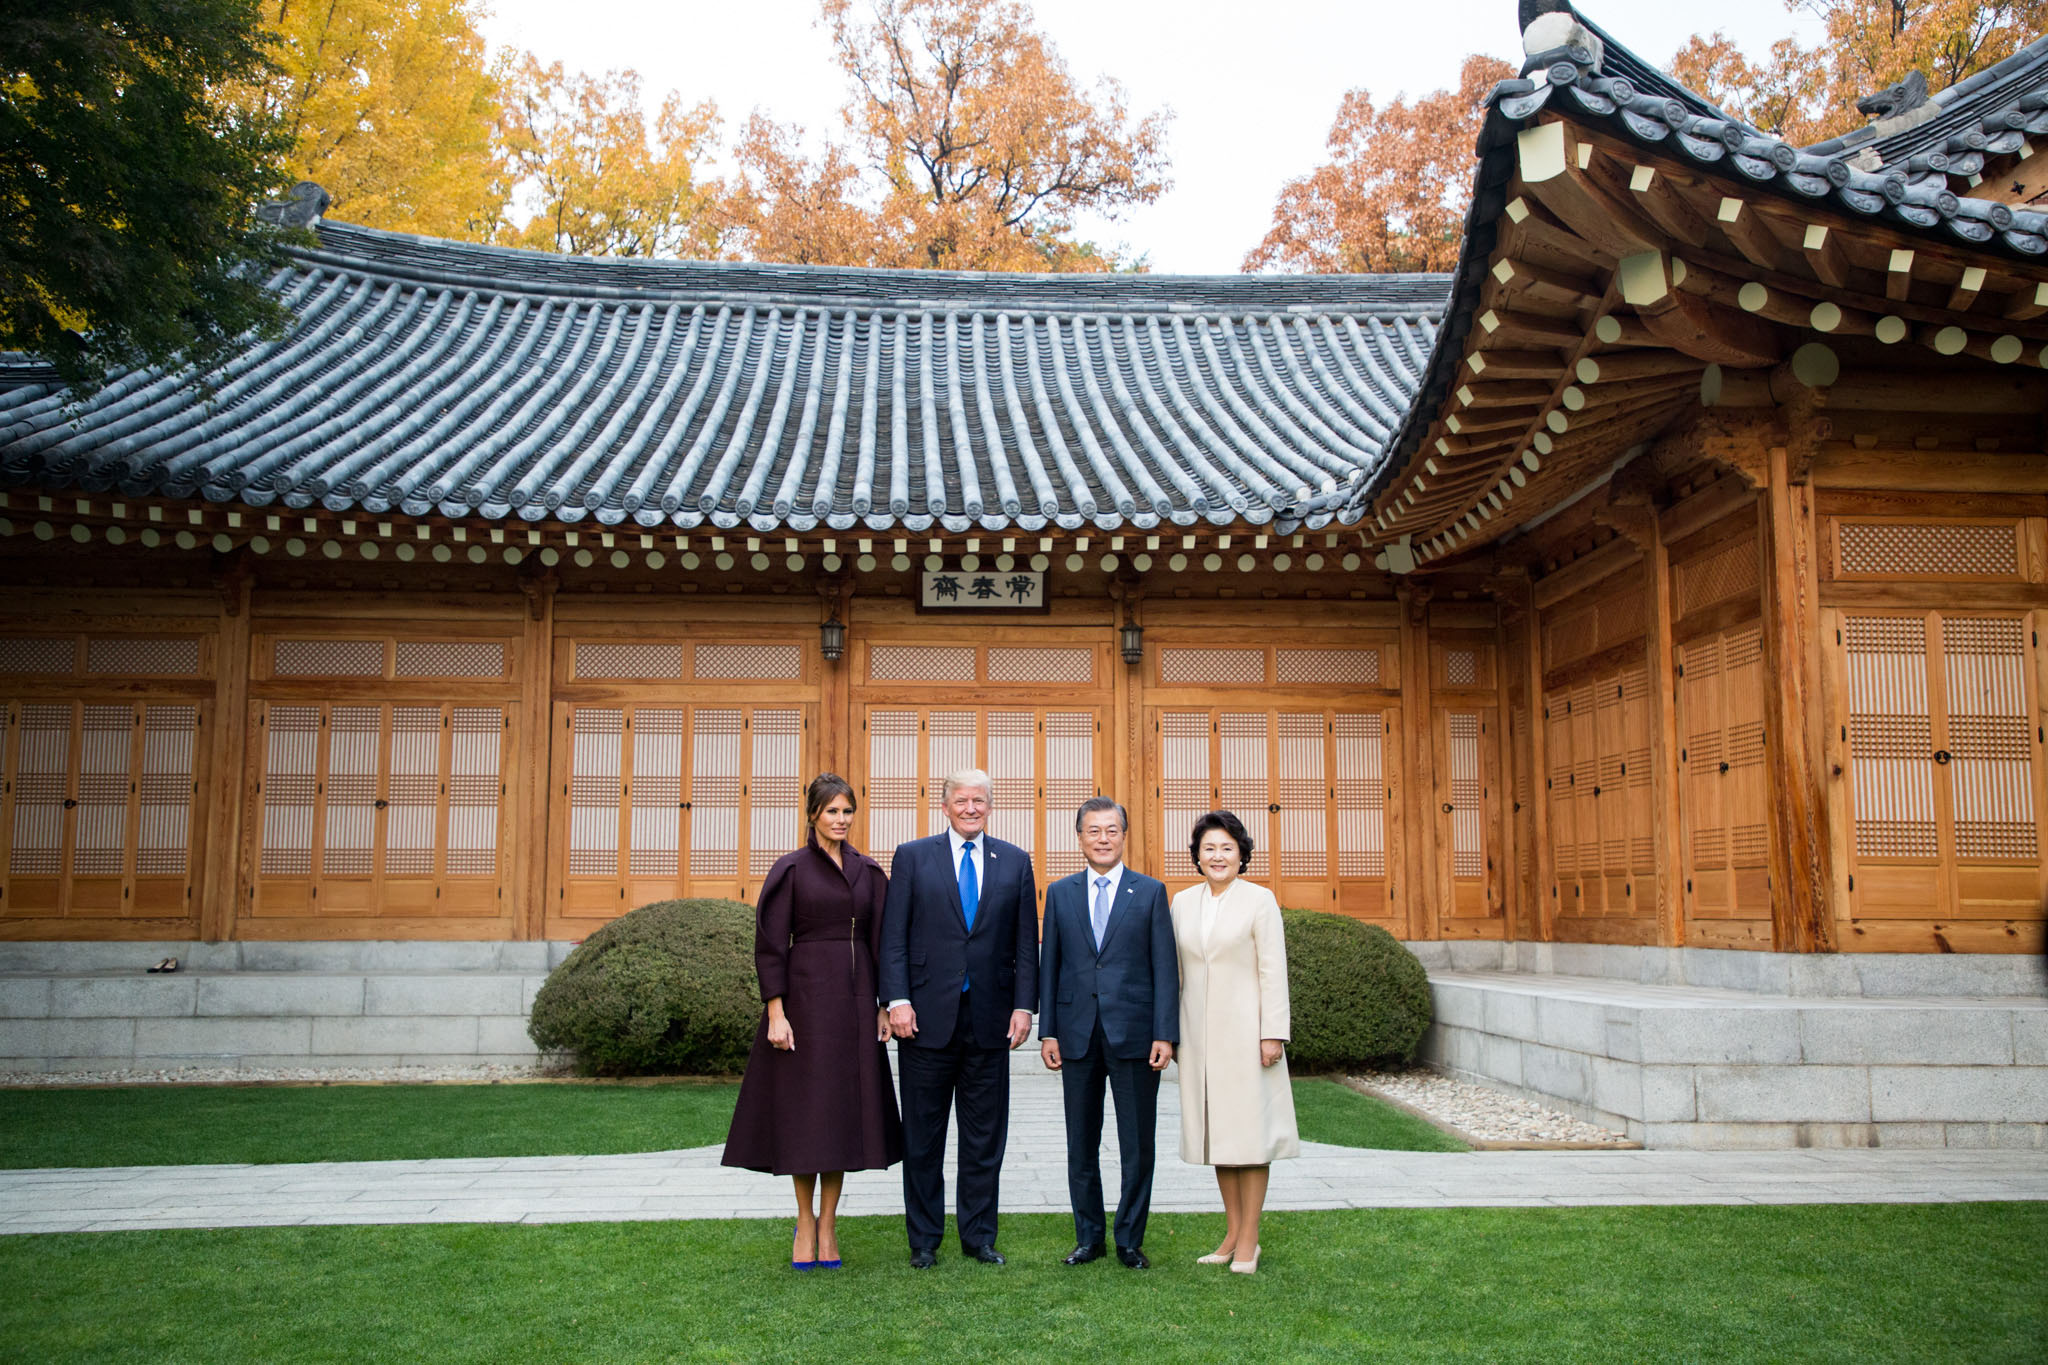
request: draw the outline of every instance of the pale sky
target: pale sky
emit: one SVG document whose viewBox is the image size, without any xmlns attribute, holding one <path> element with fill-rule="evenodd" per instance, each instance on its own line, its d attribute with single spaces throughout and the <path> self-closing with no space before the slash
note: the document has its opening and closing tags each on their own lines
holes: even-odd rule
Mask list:
<svg viewBox="0 0 2048 1365">
<path fill-rule="evenodd" d="M 1088 237 L 1149 254 L 1155 272 L 1232 274 L 1267 229 L 1279 186 L 1323 160 L 1325 138 L 1343 92 L 1362 85 L 1381 98 L 1451 86 L 1463 56 L 1475 50 L 1520 62 L 1515 0 L 1172 0 L 1033 0 L 1038 23 L 1084 85 L 1107 73 L 1126 85 L 1136 112 L 1167 106 L 1175 113 L 1168 140 L 1173 190 L 1117 222 L 1083 224 Z M 667 89 L 718 103 L 728 140 L 753 108 L 842 139 L 845 87 L 813 0 L 486 0 L 493 12 L 483 29 L 492 45 L 532 49 L 541 59 L 591 71 L 629 67 L 642 73 L 651 107 Z M 1666 63 L 1705 17 L 1755 57 L 1794 31 L 1811 43 L 1819 29 L 1779 0 L 1721 0 L 1709 7 L 1624 0 L 1584 0 L 1581 11 L 1646 60 Z"/>
</svg>

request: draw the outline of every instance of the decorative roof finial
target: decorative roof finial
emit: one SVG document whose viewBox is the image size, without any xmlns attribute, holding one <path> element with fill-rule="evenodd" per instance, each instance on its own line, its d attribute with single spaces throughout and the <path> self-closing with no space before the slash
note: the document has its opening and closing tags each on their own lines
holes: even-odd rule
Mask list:
<svg viewBox="0 0 2048 1365">
<path fill-rule="evenodd" d="M 1579 68 L 1581 73 L 1598 70 L 1604 58 L 1604 41 L 1579 19 L 1565 0 L 1520 0 L 1520 16 L 1523 27 L 1523 41 L 1526 57 L 1522 74 L 1563 63 Z"/>
<path fill-rule="evenodd" d="M 291 187 L 284 199 L 258 206 L 257 213 L 260 220 L 278 226 L 292 228 L 309 228 L 319 221 L 332 202 L 331 196 L 319 185 L 310 181 L 300 181 Z"/>
<path fill-rule="evenodd" d="M 1856 108 L 1874 122 L 1884 122 L 1913 112 L 1928 104 L 1930 100 L 1926 75 L 1918 69 L 1907 73 L 1903 79 L 1857 101 Z"/>
</svg>

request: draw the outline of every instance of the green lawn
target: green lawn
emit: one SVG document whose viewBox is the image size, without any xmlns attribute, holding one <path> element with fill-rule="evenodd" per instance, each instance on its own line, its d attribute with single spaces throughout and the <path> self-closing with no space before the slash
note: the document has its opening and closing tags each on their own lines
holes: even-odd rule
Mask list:
<svg viewBox="0 0 2048 1365">
<path fill-rule="evenodd" d="M 738 1089 L 732 1082 L 662 1084 L 552 1084 L 196 1087 L 191 1086 L 0 1090 L 0 1167 L 12 1168 L 406 1159 L 630 1153 L 723 1143 Z"/>
<path fill-rule="evenodd" d="M 1147 1242 L 1156 1269 L 1136 1275 L 1107 1260 L 1073 1271 L 1056 1263 L 1072 1239 L 1065 1215 L 1005 1217 L 1003 1270 L 968 1264 L 948 1246 L 935 1272 L 908 1270 L 899 1219 L 849 1219 L 841 1225 L 847 1270 L 799 1276 L 787 1271 L 788 1229 L 782 1221 L 255 1230 L 0 1237 L 0 1357 L 35 1361 L 238 1362 L 982 1360 L 1728 1362 L 2038 1362 L 2048 1331 L 2041 1267 L 2048 1262 L 2048 1205 L 1370 1211 L 1269 1214 L 1263 1269 L 1251 1279 L 1191 1263 L 1221 1232 L 1221 1215 L 1156 1216 Z"/>
<path fill-rule="evenodd" d="M 58 1088 L 0 1091 L 0 1167 L 17 1168 L 602 1154 L 665 1150 L 723 1143 L 737 1090 L 732 1083 L 584 1084 Z M 1425 1123 L 1327 1080 L 1295 1082 L 1302 1135 L 1313 1141 L 1408 1150 L 1462 1150 L 1459 1145 Z"/>
</svg>

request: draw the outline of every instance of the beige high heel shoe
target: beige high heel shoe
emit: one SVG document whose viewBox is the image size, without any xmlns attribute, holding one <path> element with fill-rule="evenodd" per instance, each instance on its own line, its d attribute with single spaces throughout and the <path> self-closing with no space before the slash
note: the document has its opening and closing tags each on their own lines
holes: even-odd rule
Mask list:
<svg viewBox="0 0 2048 1365">
<path fill-rule="evenodd" d="M 1197 1257 L 1197 1265 L 1222 1265 L 1229 1264 L 1232 1259 L 1231 1254 L 1226 1252 L 1216 1252 Z"/>
<path fill-rule="evenodd" d="M 1255 1245 L 1254 1256 L 1248 1261 L 1232 1260 L 1229 1265 L 1230 1272 L 1247 1275 L 1256 1273 L 1262 1247 Z"/>
</svg>

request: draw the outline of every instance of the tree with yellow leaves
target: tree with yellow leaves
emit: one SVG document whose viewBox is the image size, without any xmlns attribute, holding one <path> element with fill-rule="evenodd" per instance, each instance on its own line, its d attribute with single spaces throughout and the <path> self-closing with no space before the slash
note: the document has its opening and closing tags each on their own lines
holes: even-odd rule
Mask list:
<svg viewBox="0 0 2048 1365">
<path fill-rule="evenodd" d="M 1267 236 L 1246 256 L 1242 269 L 1330 273 L 1377 273 L 1450 270 L 1457 259 L 1471 188 L 1475 144 L 1485 96 L 1495 83 L 1515 76 L 1514 69 L 1498 59 L 1473 54 L 1463 62 L 1458 86 L 1409 100 L 1404 95 L 1381 107 L 1367 89 L 1346 92 L 1327 139 L 1332 159 L 1282 187 Z"/>
<path fill-rule="evenodd" d="M 844 112 L 853 146 L 804 155 L 799 132 L 755 119 L 737 149 L 740 175 L 733 202 L 734 251 L 760 259 L 797 259 L 824 263 L 989 270 L 1105 270 L 1125 264 L 1074 237 L 1082 214 L 1108 218 L 1156 199 L 1166 188 L 1165 111 L 1136 116 L 1121 85 L 1105 77 L 1090 90 L 1077 81 L 1019 0 L 863 0 L 823 0 L 822 13 L 853 91 Z"/>
<path fill-rule="evenodd" d="M 531 217 L 523 228 L 504 233 L 507 244 L 578 254 L 629 256 L 711 256 L 717 251 L 721 221 L 716 209 L 721 186 L 699 178 L 699 163 L 708 156 L 719 122 L 715 106 L 707 102 L 687 107 L 675 91 L 666 96 L 649 133 L 643 111 L 640 75 L 630 70 L 606 72 L 602 77 L 566 73 L 560 62 L 544 67 L 529 53 L 508 74 L 500 135 L 508 166 Z"/>
<path fill-rule="evenodd" d="M 292 139 L 291 170 L 295 177 L 319 182 L 333 197 L 333 215 L 351 222 L 402 231 L 485 240 L 495 231 L 508 193 L 501 159 L 493 144 L 499 84 L 487 65 L 485 44 L 476 26 L 483 10 L 478 0 L 265 0 L 265 27 L 274 37 L 271 54 L 277 70 L 269 79 L 240 91 L 242 103 L 280 121 Z"/>
<path fill-rule="evenodd" d="M 1812 14 L 1825 25 L 1826 40 L 1810 49 L 1789 38 L 1774 44 L 1767 60 L 1751 63 L 1723 32 L 1695 37 L 1670 63 L 1674 77 L 1717 103 L 1733 116 L 1795 144 L 1809 145 L 1860 127 L 1867 118 L 1855 108 L 1858 99 L 1896 83 L 1915 70 L 1925 74 L 1930 91 L 1938 91 L 2001 60 L 2048 31 L 2048 0 L 1785 0 L 1788 11 Z"/>
</svg>

